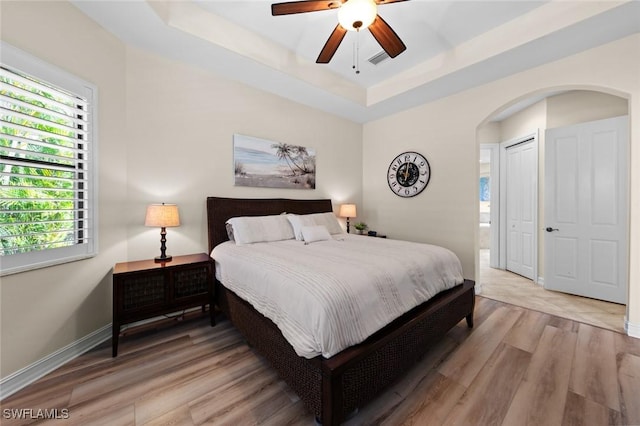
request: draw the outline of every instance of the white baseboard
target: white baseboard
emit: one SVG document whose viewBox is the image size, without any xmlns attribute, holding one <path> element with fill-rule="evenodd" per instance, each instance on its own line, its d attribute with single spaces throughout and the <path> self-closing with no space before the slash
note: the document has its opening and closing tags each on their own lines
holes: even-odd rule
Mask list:
<svg viewBox="0 0 640 426">
<path fill-rule="evenodd" d="M 92 349 L 112 337 L 112 323 L 109 324 L 72 343 L 24 368 L 0 380 L 0 400 L 4 399 L 75 358 Z M 120 328 L 122 332 L 129 328 L 167 318 L 166 316 L 159 316 L 128 324 Z M 188 312 L 200 310 L 200 306 L 176 312 L 176 315 Z"/>
<path fill-rule="evenodd" d="M 625 316 L 625 330 L 629 336 L 636 338 L 640 338 L 640 324 L 634 324 L 628 321 L 628 320 Z"/>
<path fill-rule="evenodd" d="M 544 278 L 542 277 L 538 277 L 537 280 L 536 284 L 537 284 L 542 287 L 544 287 Z"/>
<path fill-rule="evenodd" d="M 101 328 L 55 352 L 16 372 L 0 380 L 0 401 L 18 391 L 75 358 L 111 338 L 113 325 L 109 324 Z"/>
</svg>

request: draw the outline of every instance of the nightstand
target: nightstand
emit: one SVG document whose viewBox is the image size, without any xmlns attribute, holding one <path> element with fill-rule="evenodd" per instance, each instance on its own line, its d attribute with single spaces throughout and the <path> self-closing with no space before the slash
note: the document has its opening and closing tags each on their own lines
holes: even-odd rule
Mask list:
<svg viewBox="0 0 640 426">
<path fill-rule="evenodd" d="M 214 307 L 214 263 L 212 258 L 204 253 L 175 257 L 169 262 L 156 262 L 152 259 L 147 260 L 117 263 L 113 271 L 113 318 L 112 341 L 112 357 L 117 356 L 118 342 L 121 325 L 179 311 L 185 309 L 200 306 L 205 310 L 205 305 L 209 305 L 211 325 L 215 326 Z"/>
<path fill-rule="evenodd" d="M 386 235 L 382 235 L 374 231 L 370 231 L 365 235 L 372 237 L 383 238 L 387 238 L 387 236 Z"/>
</svg>

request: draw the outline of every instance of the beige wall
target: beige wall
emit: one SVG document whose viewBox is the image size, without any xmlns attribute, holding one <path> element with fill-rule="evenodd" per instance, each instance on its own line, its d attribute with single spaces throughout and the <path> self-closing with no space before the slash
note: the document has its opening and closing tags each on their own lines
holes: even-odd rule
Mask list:
<svg viewBox="0 0 640 426">
<path fill-rule="evenodd" d="M 154 202 L 176 202 L 180 208 L 182 227 L 168 229 L 168 253 L 174 255 L 206 251 L 205 197 L 210 195 L 250 197 L 333 198 L 335 207 L 343 200 L 362 204 L 362 126 L 220 77 L 201 69 L 167 60 L 124 45 L 66 2 L 10 2 L 2 1 L 2 40 L 63 68 L 99 86 L 99 255 L 92 259 L 3 277 L 0 287 L 0 376 L 5 377 L 111 323 L 111 268 L 117 262 L 148 258 L 159 255 L 159 229 L 143 227 L 146 204 Z M 313 147 L 317 150 L 317 190 L 294 190 L 233 187 L 232 136 L 235 132 L 277 141 Z"/>
<path fill-rule="evenodd" d="M 476 128 L 487 115 L 477 109 L 484 101 L 464 92 L 459 94 L 372 122 L 364 124 L 364 154 L 363 169 L 365 209 L 370 227 L 393 238 L 432 243 L 449 248 L 461 258 L 465 278 L 475 279 L 476 251 L 475 247 L 478 224 L 478 212 L 477 181 L 479 172 L 478 149 L 476 142 Z M 388 189 L 386 175 L 391 159 L 405 151 L 417 151 L 426 157 L 431 166 L 431 180 L 423 192 L 413 198 L 401 198 Z"/>
<path fill-rule="evenodd" d="M 92 259 L 2 278 L 0 286 L 0 373 L 4 378 L 111 322 L 111 268 L 115 262 L 156 256 L 158 248 L 158 231 L 141 226 L 146 203 L 162 201 L 179 203 L 184 225 L 169 230 L 168 245 L 171 255 L 206 250 L 204 198 L 208 195 L 237 196 L 330 197 L 337 203 L 344 201 L 359 203 L 359 218 L 392 237 L 436 243 L 452 249 L 461 257 L 466 278 L 476 278 L 478 211 L 477 197 L 478 149 L 476 142 L 477 127 L 498 109 L 517 98 L 550 89 L 603 87 L 613 92 L 630 95 L 632 148 L 631 153 L 631 255 L 629 320 L 640 325 L 640 151 L 640 133 L 632 127 L 640 121 L 640 58 L 634 54 L 640 47 L 640 34 L 361 126 L 213 75 L 200 69 L 166 60 L 123 45 L 67 3 L 61 2 L 2 2 L 2 39 L 99 86 L 99 180 L 100 254 Z M 237 188 L 233 186 L 231 135 L 237 132 L 288 143 L 299 143 L 317 148 L 318 187 L 315 191 Z M 385 178 L 390 159 L 404 150 L 418 150 L 430 160 L 432 171 L 431 183 L 421 195 L 411 199 L 401 199 L 390 192 Z"/>
<path fill-rule="evenodd" d="M 634 35 L 618 41 L 427 104 L 364 125 L 364 162 L 363 171 L 365 208 L 372 213 L 371 226 L 393 237 L 440 244 L 452 249 L 462 259 L 465 277 L 476 278 L 477 252 L 476 248 L 477 220 L 478 137 L 485 143 L 495 134 L 495 127 L 486 125 L 486 120 L 514 102 L 537 94 L 560 90 L 599 90 L 630 99 L 631 145 L 630 279 L 628 319 L 637 328 L 640 323 L 640 133 L 633 127 L 640 122 L 640 59 L 635 53 L 640 50 L 640 35 Z M 432 167 L 432 180 L 423 193 L 412 199 L 401 199 L 386 188 L 385 177 L 389 162 L 396 155 L 405 150 L 415 150 L 426 156 Z M 544 117 L 539 113 L 530 126 L 509 126 L 501 136 L 510 137 L 517 127 L 530 131 L 535 122 L 544 122 Z"/>
<path fill-rule="evenodd" d="M 168 254 L 199 252 L 207 249 L 204 199 L 208 196 L 254 197 L 331 198 L 336 209 L 339 203 L 347 201 L 361 205 L 362 129 L 360 125 L 214 75 L 206 71 L 128 47 L 126 56 L 127 72 L 126 95 L 128 137 L 130 141 L 127 148 L 127 183 L 129 208 L 124 217 L 128 232 L 129 259 L 149 258 L 159 254 L 159 230 L 142 227 L 146 205 L 155 202 L 173 202 L 179 205 L 182 227 L 168 229 Z M 317 190 L 272 189 L 234 186 L 233 133 L 242 134 L 285 143 L 298 144 L 316 149 Z"/>
<path fill-rule="evenodd" d="M 628 99 L 601 92 L 578 90 L 554 96 L 547 98 L 547 127 L 548 129 L 592 121 L 627 115 L 629 107 Z"/>
<path fill-rule="evenodd" d="M 491 121 L 493 122 L 488 122 L 478 127 L 477 132 L 477 137 L 478 144 L 493 144 L 501 142 L 501 127 L 499 122 L 495 122 Z"/>
<path fill-rule="evenodd" d="M 126 140 L 123 135 L 125 92 L 125 48 L 119 41 L 89 20 L 74 7 L 66 3 L 50 2 L 3 2 L 1 4 L 1 34 L 2 40 L 95 84 L 99 89 L 98 119 L 99 123 L 98 147 L 99 163 L 99 255 L 91 259 L 3 277 L 0 283 L 0 372 L 2 377 L 30 364 L 111 322 L 111 281 L 110 270 L 114 262 L 127 254 L 126 229 L 122 226 L 121 215 L 126 205 Z"/>
</svg>

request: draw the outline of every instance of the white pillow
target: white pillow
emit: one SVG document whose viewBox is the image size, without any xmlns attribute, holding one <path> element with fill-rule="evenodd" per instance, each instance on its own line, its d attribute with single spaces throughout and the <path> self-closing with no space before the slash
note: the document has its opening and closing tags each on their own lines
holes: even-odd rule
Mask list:
<svg viewBox="0 0 640 426">
<path fill-rule="evenodd" d="M 247 244 L 261 242 L 268 242 L 292 239 L 294 238 L 293 230 L 291 225 L 285 215 L 273 215 L 269 216 L 251 216 L 230 218 L 226 223 L 231 225 L 233 229 L 233 236 L 236 244 Z"/>
<path fill-rule="evenodd" d="M 315 226 L 316 224 L 314 220 L 308 215 L 301 215 L 287 214 L 286 217 L 292 227 L 295 239 L 300 240 L 304 239 L 301 231 L 303 226 Z"/>
<path fill-rule="evenodd" d="M 318 241 L 330 240 L 331 236 L 328 231 L 326 227 L 322 225 L 318 225 L 314 226 L 302 226 L 301 231 L 305 244 Z"/>
<path fill-rule="evenodd" d="M 325 226 L 330 234 L 341 234 L 345 232 L 338 221 L 337 217 L 331 212 L 327 212 L 325 213 L 318 213 L 310 215 L 314 220 L 317 225 L 321 225 Z"/>
<path fill-rule="evenodd" d="M 302 215 L 290 214 L 286 215 L 293 228 L 294 235 L 297 240 L 304 240 L 300 229 L 304 226 L 316 226 L 320 225 L 324 226 L 331 235 L 344 233 L 344 232 L 333 212 L 327 212 L 325 213 L 318 213 Z"/>
</svg>

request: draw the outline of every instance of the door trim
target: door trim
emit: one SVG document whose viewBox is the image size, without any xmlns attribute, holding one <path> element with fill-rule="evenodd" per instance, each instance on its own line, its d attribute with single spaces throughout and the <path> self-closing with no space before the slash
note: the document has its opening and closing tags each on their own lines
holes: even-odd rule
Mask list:
<svg viewBox="0 0 640 426">
<path fill-rule="evenodd" d="M 500 174 L 500 143 L 488 143 L 486 144 L 480 144 L 480 149 L 486 149 L 491 151 L 490 158 L 491 163 L 490 176 L 491 205 L 490 218 L 490 259 L 489 266 L 492 268 L 499 268 L 499 264 L 500 242 L 499 238 L 500 234 Z"/>
<path fill-rule="evenodd" d="M 534 212 L 533 217 L 534 230 L 533 235 L 533 282 L 537 284 L 538 272 L 538 198 L 539 176 L 539 128 L 530 133 L 501 143 L 500 142 L 499 157 L 499 188 L 499 254 L 498 267 L 506 271 L 506 258 L 507 254 L 506 245 L 507 226 L 506 213 L 506 185 L 507 179 L 506 154 L 506 150 L 511 147 L 531 140 L 534 152 L 534 165 L 535 175 L 533 197 Z"/>
</svg>

